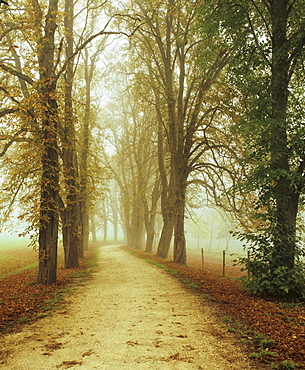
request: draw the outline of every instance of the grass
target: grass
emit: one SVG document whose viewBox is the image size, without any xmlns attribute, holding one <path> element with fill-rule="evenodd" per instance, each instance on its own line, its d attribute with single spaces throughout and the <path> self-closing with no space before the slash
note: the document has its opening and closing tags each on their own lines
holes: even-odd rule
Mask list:
<svg viewBox="0 0 305 370">
<path fill-rule="evenodd" d="M 275 352 L 268 350 L 275 344 L 275 340 L 271 338 L 267 338 L 264 334 L 254 332 L 249 326 L 244 325 L 230 317 L 224 316 L 223 319 L 228 327 L 228 331 L 234 333 L 238 333 L 241 337 L 241 342 L 249 347 L 253 351 L 250 355 L 251 358 L 256 359 L 261 359 L 264 357 L 268 356 L 276 357 L 278 354 Z"/>
<path fill-rule="evenodd" d="M 68 287 L 69 288 L 64 288 L 58 291 L 52 292 L 52 298 L 48 300 L 47 301 L 45 306 L 44 307 L 44 311 L 47 311 L 49 315 L 60 302 L 61 304 L 66 295 L 68 295 L 72 293 L 72 289 Z"/>
<path fill-rule="evenodd" d="M 6 278 L 10 276 L 20 274 L 26 271 L 36 268 L 38 265 L 38 261 L 35 262 L 18 269 L 14 271 L 8 272 L 10 273 L 5 273 L 4 275 L 0 275 L 0 280 L 4 278 Z"/>
<path fill-rule="evenodd" d="M 266 349 L 270 347 L 274 344 L 275 344 L 275 341 L 272 339 L 262 339 L 259 344 L 261 345 L 259 346 L 263 349 Z"/>
<path fill-rule="evenodd" d="M 87 262 L 87 266 L 92 269 L 91 272 L 98 267 L 99 255 L 99 249 L 103 246 L 98 246 L 94 248 L 92 252 L 92 257 Z"/>
<path fill-rule="evenodd" d="M 91 271 L 85 270 L 79 270 L 81 271 L 76 271 L 72 273 L 72 276 L 75 278 L 86 278 L 92 275 Z"/>
<path fill-rule="evenodd" d="M 241 343 L 245 344 L 252 351 L 250 354 L 250 358 L 264 361 L 264 359 L 269 358 L 275 358 L 279 355 L 274 351 L 268 349 L 272 348 L 276 344 L 275 340 L 271 338 L 267 338 L 264 334 L 258 333 L 254 331 L 249 327 L 244 325 L 230 317 L 224 316 L 223 318 L 228 328 L 228 332 L 236 333 L 241 336 Z M 299 365 L 290 360 L 284 360 L 282 361 L 273 361 L 271 367 L 272 369 L 285 370 L 296 369 Z"/>
<path fill-rule="evenodd" d="M 289 360 L 285 360 L 281 362 L 279 366 L 275 365 L 276 366 L 278 367 L 274 367 L 272 368 L 286 370 L 294 369 L 298 367 L 298 364 L 295 364 L 293 361 Z"/>
<path fill-rule="evenodd" d="M 182 281 L 184 285 L 185 284 L 188 288 L 193 289 L 198 289 L 199 287 L 200 286 L 192 281 L 192 280 L 186 279 Z"/>
<path fill-rule="evenodd" d="M 21 323 L 30 323 L 31 321 L 31 319 L 27 317 L 22 317 L 18 320 L 20 324 Z"/>
<path fill-rule="evenodd" d="M 171 275 L 176 275 L 177 273 L 177 271 L 173 269 L 169 268 L 165 265 L 157 262 L 153 260 L 147 259 L 144 260 L 147 261 L 147 262 L 160 268 L 167 272 Z"/>
<path fill-rule="evenodd" d="M 14 272 L 14 274 L 19 274 L 26 271 L 34 268 L 38 266 L 38 261 L 36 262 L 21 268 Z"/>
<path fill-rule="evenodd" d="M 265 356 L 270 356 L 275 357 L 279 355 L 275 352 L 265 350 L 261 350 L 258 352 L 254 352 L 250 354 L 250 358 L 257 359 L 261 359 Z"/>
</svg>

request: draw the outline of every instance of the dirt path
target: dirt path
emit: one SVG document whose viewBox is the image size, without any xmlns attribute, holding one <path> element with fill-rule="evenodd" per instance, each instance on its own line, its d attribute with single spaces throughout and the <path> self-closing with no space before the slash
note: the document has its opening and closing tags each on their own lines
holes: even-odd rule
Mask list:
<svg viewBox="0 0 305 370">
<path fill-rule="evenodd" d="M 208 370 L 225 369 L 252 369 L 238 343 L 213 315 L 213 309 L 202 300 L 183 288 L 180 283 L 158 268 L 121 250 L 117 247 L 109 246 L 101 249 L 101 258 L 100 267 L 92 279 L 79 289 L 77 293 L 70 298 L 64 309 L 25 328 L 22 332 L 5 336 L 2 340 L 2 351 L 8 354 L 0 369 L 25 369 L 38 370 L 76 368 L 74 369 L 107 369 L 111 370 L 124 369 L 204 369 Z"/>
</svg>

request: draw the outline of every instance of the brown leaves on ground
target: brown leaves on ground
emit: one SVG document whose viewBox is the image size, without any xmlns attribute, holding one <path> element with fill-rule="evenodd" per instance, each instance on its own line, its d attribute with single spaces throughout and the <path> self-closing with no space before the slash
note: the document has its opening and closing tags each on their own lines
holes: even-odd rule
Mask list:
<svg viewBox="0 0 305 370">
<path fill-rule="evenodd" d="M 73 367 L 77 365 L 82 365 L 82 362 L 80 361 L 63 361 L 63 363 L 59 365 L 55 366 L 58 368 L 62 368 L 63 367 L 68 368 Z"/>
<path fill-rule="evenodd" d="M 58 269 L 58 279 L 56 283 L 51 285 L 47 285 L 37 284 L 37 267 L 33 267 L 21 272 L 14 274 L 15 271 L 30 264 L 35 264 L 35 255 L 30 254 L 28 250 L 19 249 L 11 252 L 2 252 L 5 258 L 1 261 L 8 261 L 0 267 L 2 277 L 5 271 L 5 277 L 0 280 L 0 333 L 6 333 L 16 329 L 21 325 L 46 315 L 61 298 L 63 294 L 63 289 L 76 278 L 72 275 L 81 269 L 85 269 L 86 265 L 86 261 L 90 258 L 92 252 L 87 252 L 85 258 L 81 263 L 81 268 L 76 270 L 74 269 L 68 270 L 62 269 Z"/>
<path fill-rule="evenodd" d="M 259 337 L 259 334 L 263 334 L 266 338 L 266 342 L 265 354 L 261 356 L 260 360 L 269 365 L 275 360 L 278 364 L 285 360 L 289 360 L 298 365 L 297 369 L 305 369 L 305 305 L 288 303 L 274 300 L 269 300 L 256 297 L 249 294 L 242 289 L 238 280 L 222 277 L 210 272 L 201 271 L 200 269 L 180 265 L 170 261 L 161 259 L 156 256 L 132 249 L 132 252 L 144 258 L 156 261 L 170 269 L 177 271 L 177 277 L 188 286 L 194 289 L 204 297 L 208 297 L 209 301 L 216 303 L 219 308 L 219 315 L 227 320 L 228 330 L 233 331 L 240 335 L 243 342 L 248 344 L 255 343 L 250 348 L 251 352 L 262 353 L 263 349 L 259 348 L 258 341 L 255 341 L 255 337 Z M 267 342 L 268 339 L 273 339 L 275 343 Z M 278 356 L 272 356 L 273 351 Z"/>
</svg>

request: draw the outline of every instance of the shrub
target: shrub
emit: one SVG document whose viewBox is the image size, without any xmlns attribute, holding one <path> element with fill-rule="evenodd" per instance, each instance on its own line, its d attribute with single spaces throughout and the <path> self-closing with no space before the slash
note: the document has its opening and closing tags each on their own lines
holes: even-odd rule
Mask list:
<svg viewBox="0 0 305 370">
<path fill-rule="evenodd" d="M 239 258 L 238 263 L 243 265 L 244 269 L 248 271 L 248 276 L 242 279 L 243 286 L 251 293 L 255 295 L 269 297 L 271 296 L 280 298 L 294 302 L 301 302 L 305 301 L 305 267 L 303 262 L 296 256 L 296 262 L 294 268 L 289 268 L 285 266 L 275 266 L 272 260 L 273 250 L 272 244 L 268 238 L 264 238 L 263 235 L 257 236 L 243 236 L 243 239 L 247 239 L 250 252 L 250 259 L 243 257 L 244 258 Z"/>
</svg>

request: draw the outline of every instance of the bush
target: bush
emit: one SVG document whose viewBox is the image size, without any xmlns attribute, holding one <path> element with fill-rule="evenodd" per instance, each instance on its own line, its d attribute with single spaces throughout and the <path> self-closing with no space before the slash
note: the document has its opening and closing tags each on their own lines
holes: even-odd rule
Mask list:
<svg viewBox="0 0 305 370">
<path fill-rule="evenodd" d="M 272 245 L 268 240 L 261 237 L 255 237 L 251 236 L 251 238 L 246 237 L 249 242 L 250 239 L 249 247 L 251 259 L 245 258 L 239 258 L 238 263 L 243 265 L 244 269 L 248 271 L 248 277 L 242 280 L 244 287 L 250 292 L 255 295 L 269 297 L 276 297 L 295 302 L 301 302 L 305 301 L 305 267 L 301 260 L 298 260 L 293 268 L 289 268 L 285 266 L 274 266 L 272 259 Z"/>
<path fill-rule="evenodd" d="M 253 264 L 250 262 L 246 268 L 248 270 L 249 274 L 248 278 L 243 280 L 243 285 L 253 294 L 260 296 L 271 296 L 283 298 L 293 301 L 305 301 L 305 279 L 303 267 L 297 266 L 293 269 L 289 269 L 286 267 L 281 266 L 271 271 L 268 265 L 267 266 L 257 262 Z M 254 266 L 258 267 L 259 264 L 259 269 L 255 270 Z"/>
</svg>

